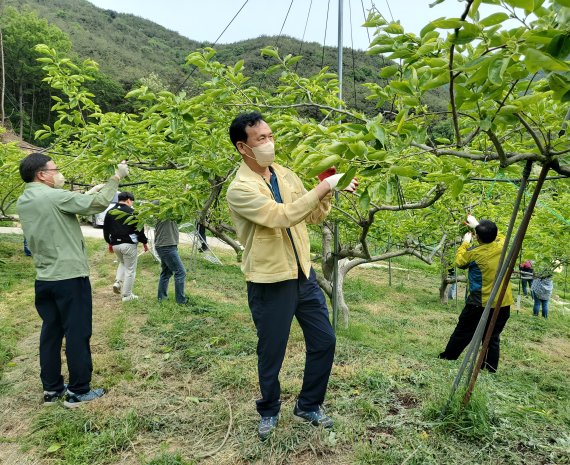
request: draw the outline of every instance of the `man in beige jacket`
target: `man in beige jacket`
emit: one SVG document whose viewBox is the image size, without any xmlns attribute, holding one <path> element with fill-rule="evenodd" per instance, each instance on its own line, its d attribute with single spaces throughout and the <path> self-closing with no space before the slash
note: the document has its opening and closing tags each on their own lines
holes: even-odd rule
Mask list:
<svg viewBox="0 0 570 465">
<path fill-rule="evenodd" d="M 300 179 L 290 170 L 275 163 L 273 133 L 260 114 L 255 112 L 239 114 L 230 125 L 230 139 L 243 158 L 241 165 L 227 192 L 227 199 L 238 237 L 244 248 L 242 267 L 247 283 L 249 305 L 258 336 L 258 373 L 262 399 L 257 400 L 257 411 L 262 416 L 258 429 L 259 438 L 264 441 L 277 425 L 280 411 L 280 393 L 279 374 L 285 353 L 293 316 L 297 319 L 303 331 L 306 345 L 306 361 L 302 388 L 294 408 L 295 418 L 328 428 L 333 426 L 333 420 L 326 415 L 322 407 L 334 357 L 335 336 L 330 323 L 325 298 L 317 283 L 315 273 L 311 266 L 309 237 L 306 223 L 319 223 L 329 214 L 332 191 L 337 185 L 343 174 L 336 174 L 327 178 L 310 191 L 306 191 Z M 353 179 L 346 190 L 353 192 L 358 184 Z"/>
</svg>

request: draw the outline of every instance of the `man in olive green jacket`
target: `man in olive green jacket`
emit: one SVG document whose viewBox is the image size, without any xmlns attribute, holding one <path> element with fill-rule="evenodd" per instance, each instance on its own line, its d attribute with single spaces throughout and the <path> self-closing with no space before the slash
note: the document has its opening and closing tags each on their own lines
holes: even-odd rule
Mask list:
<svg viewBox="0 0 570 465">
<path fill-rule="evenodd" d="M 249 305 L 258 334 L 258 373 L 262 399 L 257 401 L 257 410 L 261 417 L 257 432 L 261 440 L 266 440 L 277 425 L 281 403 L 280 398 L 279 372 L 284 358 L 292 320 L 295 315 L 303 331 L 307 350 L 303 385 L 294 408 L 295 418 L 317 426 L 332 427 L 334 421 L 324 413 L 322 406 L 334 357 L 335 336 L 329 320 L 325 298 L 317 283 L 315 273 L 311 266 L 309 237 L 306 223 L 318 223 L 326 217 L 330 210 L 331 190 L 336 187 L 343 174 L 336 174 L 327 178 L 310 191 L 306 191 L 300 179 L 292 172 L 274 162 L 273 135 L 270 128 L 259 113 L 247 113 L 236 116 L 230 128 L 230 139 L 244 159 L 227 192 L 227 199 L 239 240 L 244 247 L 242 267 L 247 283 Z M 353 180 L 345 190 L 354 191 L 358 182 Z"/>
<path fill-rule="evenodd" d="M 26 186 L 16 205 L 24 234 L 32 252 L 37 274 L 35 284 L 35 304 L 38 312 L 43 321 L 40 337 L 40 376 L 44 390 L 44 404 L 52 404 L 66 395 L 65 407 L 74 407 L 102 396 L 104 391 L 90 388 L 92 362 L 89 342 L 92 330 L 92 299 L 87 252 L 77 215 L 90 215 L 101 212 L 107 208 L 117 190 L 120 179 L 128 174 L 128 167 L 124 163 L 119 165 L 116 173 L 108 182 L 93 189 L 93 195 L 62 190 L 65 179 L 50 156 L 33 152 L 20 162 L 20 174 Z M 61 348 L 64 335 L 66 339 L 66 353 L 70 384 L 65 385 L 61 372 Z"/>
</svg>

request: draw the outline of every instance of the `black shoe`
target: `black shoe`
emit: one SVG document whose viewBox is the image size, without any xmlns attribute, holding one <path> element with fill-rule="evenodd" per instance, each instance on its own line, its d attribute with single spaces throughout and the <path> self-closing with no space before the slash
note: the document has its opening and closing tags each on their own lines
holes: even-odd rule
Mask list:
<svg viewBox="0 0 570 465">
<path fill-rule="evenodd" d="M 332 428 L 334 423 L 330 417 L 326 415 L 321 405 L 318 410 L 309 412 L 303 411 L 298 407 L 298 402 L 296 402 L 294 409 L 294 418 L 298 421 L 304 421 L 308 422 L 314 426 L 322 426 L 325 428 Z"/>
<path fill-rule="evenodd" d="M 82 394 L 75 394 L 70 391 L 67 391 L 66 401 L 64 401 L 64 406 L 68 408 L 74 408 L 80 406 L 81 404 L 89 402 L 97 399 L 103 396 L 105 392 L 101 387 L 97 389 L 93 389 L 86 393 Z"/>
<path fill-rule="evenodd" d="M 62 399 L 65 395 L 67 391 L 67 384 L 64 384 L 64 386 L 62 390 L 58 391 L 44 391 L 43 394 L 43 404 L 46 405 L 52 405 L 56 404 L 58 400 Z"/>
<path fill-rule="evenodd" d="M 277 426 L 279 418 L 279 415 L 275 415 L 277 416 L 262 417 L 259 423 L 258 428 L 258 436 L 261 441 L 265 441 L 269 437 L 271 433 Z"/>
</svg>

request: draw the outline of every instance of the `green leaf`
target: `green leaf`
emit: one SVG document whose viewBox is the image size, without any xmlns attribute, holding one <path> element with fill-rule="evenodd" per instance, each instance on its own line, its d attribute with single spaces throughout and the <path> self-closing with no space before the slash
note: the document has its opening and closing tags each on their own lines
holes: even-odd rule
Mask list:
<svg viewBox="0 0 570 465">
<path fill-rule="evenodd" d="M 437 28 L 432 24 L 434 23 L 429 23 L 421 29 L 420 33 L 420 37 L 422 38 L 427 34 Z M 442 19 L 444 18 L 439 18 Z"/>
<path fill-rule="evenodd" d="M 357 141 L 359 142 L 347 144 L 351 152 L 357 157 L 361 158 L 367 155 L 368 149 L 366 145 L 363 141 Z"/>
<path fill-rule="evenodd" d="M 475 19 L 477 16 L 478 11 L 481 3 L 481 0 L 474 0 L 469 11 L 469 16 L 471 19 Z"/>
<path fill-rule="evenodd" d="M 455 198 L 457 198 L 463 189 L 464 185 L 464 181 L 460 178 L 456 178 L 449 186 L 449 191 L 451 195 Z"/>
<path fill-rule="evenodd" d="M 326 151 L 331 153 L 340 155 L 346 152 L 348 149 L 347 145 L 344 143 L 338 142 L 336 142 L 326 147 Z"/>
<path fill-rule="evenodd" d="M 377 150 L 375 151 L 369 151 L 367 155 L 367 159 L 371 161 L 385 161 L 388 155 L 388 152 L 384 150 Z"/>
<path fill-rule="evenodd" d="M 527 47 L 524 51 L 525 58 L 524 62 L 529 72 L 534 73 L 541 70 L 552 71 L 570 71 L 570 66 L 562 61 L 554 58 L 536 49 Z"/>
<path fill-rule="evenodd" d="M 433 21 L 431 24 L 433 24 L 435 28 L 444 29 L 456 29 L 462 27 L 465 22 L 458 18 L 448 18 L 450 19 L 445 19 Z"/>
<path fill-rule="evenodd" d="M 495 85 L 503 85 L 503 76 L 506 69 L 509 63 L 510 58 L 502 58 L 498 57 L 498 59 L 494 60 L 489 67 L 488 72 L 488 77 L 490 82 Z"/>
<path fill-rule="evenodd" d="M 509 19 L 509 15 L 503 12 L 498 12 L 500 13 L 494 13 L 480 21 L 479 24 L 483 26 L 483 27 L 487 27 L 499 24 L 503 22 L 508 19 Z"/>
<path fill-rule="evenodd" d="M 570 53 L 570 34 L 557 34 L 551 41 L 546 50 L 547 53 L 552 56 L 564 60 Z"/>
<path fill-rule="evenodd" d="M 534 0 L 505 0 L 505 3 L 514 7 L 521 8 L 527 11 L 533 12 L 534 8 Z"/>
<path fill-rule="evenodd" d="M 406 166 L 401 166 L 393 165 L 389 170 L 391 174 L 403 177 L 414 178 L 412 177 L 417 177 L 419 173 L 418 170 L 412 167 Z"/>
<path fill-rule="evenodd" d="M 391 81 L 389 85 L 399 93 L 403 93 L 409 95 L 413 95 L 413 90 L 408 81 Z"/>
<path fill-rule="evenodd" d="M 366 211 L 366 209 L 367 211 L 371 201 L 368 189 L 367 187 L 360 195 L 359 201 L 359 205 L 360 209 Z"/>
<path fill-rule="evenodd" d="M 433 78 L 426 82 L 421 86 L 421 91 L 425 91 L 439 87 L 445 85 L 449 83 L 449 71 L 446 69 L 441 69 L 437 75 Z"/>
<path fill-rule="evenodd" d="M 53 453 L 61 449 L 62 445 L 63 444 L 55 443 L 51 445 L 50 445 L 47 450 L 46 452 L 49 453 Z"/>
<path fill-rule="evenodd" d="M 261 49 L 261 55 L 264 56 L 268 56 L 273 57 L 277 59 L 279 59 L 278 51 L 273 48 L 269 47 L 267 48 L 265 48 Z"/>
<path fill-rule="evenodd" d="M 381 69 L 379 76 L 382 78 L 387 78 L 391 77 L 397 73 L 399 69 L 399 66 L 395 65 L 391 65 L 393 66 L 387 66 Z"/>
<path fill-rule="evenodd" d="M 369 133 L 373 134 L 376 139 L 383 145 L 385 145 L 386 141 L 386 135 L 385 131 L 380 122 L 376 120 L 373 120 L 368 122 L 367 126 L 366 126 L 369 132 Z"/>
<path fill-rule="evenodd" d="M 343 159 L 338 155 L 334 154 L 326 157 L 317 164 L 310 168 L 306 174 L 307 177 L 312 177 L 316 176 L 324 171 L 329 168 L 340 162 Z"/>
<path fill-rule="evenodd" d="M 344 174 L 339 181 L 336 188 L 338 190 L 342 190 L 348 186 L 356 174 L 357 170 L 357 167 L 353 166 L 346 172 Z"/>
<path fill-rule="evenodd" d="M 565 7 L 570 8 L 570 0 L 554 0 L 554 2 Z"/>
<path fill-rule="evenodd" d="M 520 112 L 521 108 L 517 105 L 504 105 L 504 106 L 500 108 L 499 113 L 502 114 L 514 114 Z"/>
<path fill-rule="evenodd" d="M 480 29 L 476 25 L 466 22 L 461 29 L 460 28 L 456 35 L 450 38 L 451 42 L 457 44 L 465 44 L 469 43 L 478 37 L 480 33 Z"/>
<path fill-rule="evenodd" d="M 398 133 L 405 122 L 408 114 L 409 109 L 402 109 L 398 114 L 395 119 L 395 121 L 397 124 L 396 130 Z"/>
<path fill-rule="evenodd" d="M 401 34 L 405 31 L 404 30 L 401 24 L 396 22 L 393 22 L 384 28 L 384 32 L 388 33 L 389 34 Z"/>
</svg>

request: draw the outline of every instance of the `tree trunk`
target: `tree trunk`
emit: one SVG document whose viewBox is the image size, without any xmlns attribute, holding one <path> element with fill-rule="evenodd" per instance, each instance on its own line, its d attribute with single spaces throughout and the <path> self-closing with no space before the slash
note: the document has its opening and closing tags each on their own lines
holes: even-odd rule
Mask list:
<svg viewBox="0 0 570 465">
<path fill-rule="evenodd" d="M 34 108 L 36 104 L 36 96 L 35 87 L 34 85 L 32 96 L 32 102 L 30 119 L 30 123 L 28 139 L 30 141 L 32 141 L 33 133 L 34 113 Z"/>
<path fill-rule="evenodd" d="M 19 105 L 20 121 L 19 134 L 20 138 L 23 138 L 23 120 L 24 116 L 23 99 L 23 86 L 22 81 L 20 81 L 19 86 Z"/>
<path fill-rule="evenodd" d="M 0 55 L 1 77 L 1 81 L 2 87 L 0 97 L 0 123 L 3 127 L 4 124 L 5 116 L 4 101 L 5 103 L 5 71 L 4 56 L 3 39 L 2 30 L 0 27 Z"/>
</svg>

